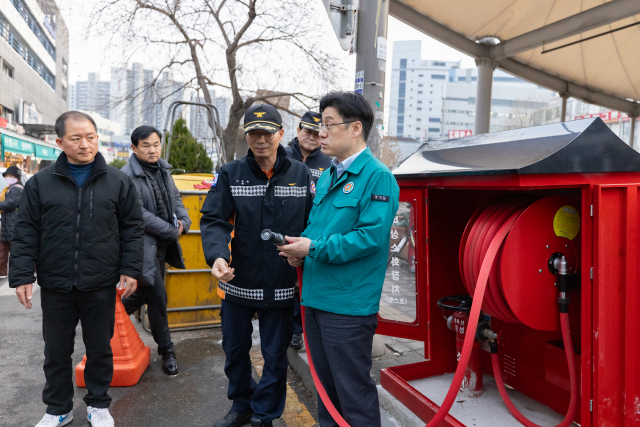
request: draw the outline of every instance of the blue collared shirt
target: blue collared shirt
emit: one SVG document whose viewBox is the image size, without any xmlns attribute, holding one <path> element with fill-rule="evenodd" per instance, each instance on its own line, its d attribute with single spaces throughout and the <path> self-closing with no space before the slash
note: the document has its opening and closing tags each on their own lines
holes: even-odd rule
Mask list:
<svg viewBox="0 0 640 427">
<path fill-rule="evenodd" d="M 338 180 L 341 176 L 348 168 L 359 155 L 365 151 L 367 147 L 364 148 L 364 149 L 356 153 L 339 163 L 337 163 L 337 158 L 333 158 L 331 162 L 333 167 L 336 169 L 336 173 L 334 179 Z"/>
</svg>

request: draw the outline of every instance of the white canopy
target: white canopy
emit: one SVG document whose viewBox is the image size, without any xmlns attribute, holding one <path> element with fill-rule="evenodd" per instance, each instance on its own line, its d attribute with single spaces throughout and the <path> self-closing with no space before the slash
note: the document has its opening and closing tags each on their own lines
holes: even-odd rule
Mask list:
<svg viewBox="0 0 640 427">
<path fill-rule="evenodd" d="M 510 73 L 565 95 L 628 113 L 632 117 L 640 116 L 640 50 L 640 0 L 390 0 L 389 14 L 413 27 L 475 58 L 487 58 L 496 62 L 498 67 Z M 496 38 L 499 44 L 491 45 L 477 42 L 487 38 Z M 604 33 L 608 34 L 585 40 Z M 559 49 L 544 53 L 555 48 Z"/>
</svg>

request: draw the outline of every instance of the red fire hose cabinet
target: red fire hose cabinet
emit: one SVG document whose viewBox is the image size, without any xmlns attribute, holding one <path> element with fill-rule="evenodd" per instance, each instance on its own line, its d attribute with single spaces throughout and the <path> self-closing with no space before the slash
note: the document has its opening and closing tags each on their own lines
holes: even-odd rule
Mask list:
<svg viewBox="0 0 640 427">
<path fill-rule="evenodd" d="M 569 410 L 573 383 L 578 406 L 571 419 L 580 425 L 597 427 L 640 426 L 640 326 L 638 282 L 640 278 L 640 155 L 621 140 L 598 118 L 427 143 L 393 170 L 400 186 L 400 208 L 393 224 L 387 274 L 382 294 L 378 334 L 423 341 L 425 361 L 381 370 L 381 386 L 427 423 L 434 417 L 444 397 L 437 384 L 450 384 L 466 333 L 477 335 L 469 366 L 453 409 L 440 426 L 470 427 L 520 425 L 499 398 L 497 383 L 507 384 L 506 392 L 525 417 L 542 425 L 556 425 Z M 469 317 L 463 310 L 485 281 L 478 331 L 467 330 Z M 481 277 L 483 262 L 491 269 L 486 280 Z M 571 382 L 571 365 L 575 365 L 575 382 Z M 488 260 L 492 248 L 498 248 L 494 259 Z"/>
</svg>

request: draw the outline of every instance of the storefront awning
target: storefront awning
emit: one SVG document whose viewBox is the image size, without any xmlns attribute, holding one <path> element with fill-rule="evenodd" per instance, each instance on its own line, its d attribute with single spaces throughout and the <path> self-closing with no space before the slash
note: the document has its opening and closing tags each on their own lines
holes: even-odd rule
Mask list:
<svg viewBox="0 0 640 427">
<path fill-rule="evenodd" d="M 60 150 L 35 144 L 35 158 L 43 160 L 56 160 L 59 155 L 61 151 Z"/>
<path fill-rule="evenodd" d="M 25 141 L 15 137 L 4 134 L 2 134 L 2 149 L 3 159 L 5 153 L 19 154 L 28 155 L 34 155 L 34 144 L 31 142 Z"/>
</svg>

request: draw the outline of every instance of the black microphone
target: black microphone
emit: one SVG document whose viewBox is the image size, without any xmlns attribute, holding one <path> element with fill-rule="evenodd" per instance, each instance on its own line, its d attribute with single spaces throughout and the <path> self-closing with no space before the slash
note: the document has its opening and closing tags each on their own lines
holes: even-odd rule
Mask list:
<svg viewBox="0 0 640 427">
<path fill-rule="evenodd" d="M 282 234 L 273 232 L 268 229 L 266 229 L 261 232 L 261 237 L 264 241 L 268 241 L 271 242 L 277 246 L 281 246 L 285 245 L 289 243 Z"/>
</svg>

